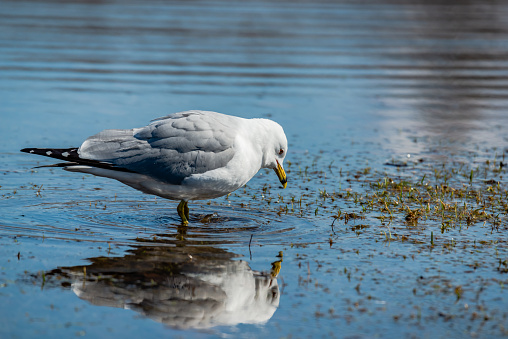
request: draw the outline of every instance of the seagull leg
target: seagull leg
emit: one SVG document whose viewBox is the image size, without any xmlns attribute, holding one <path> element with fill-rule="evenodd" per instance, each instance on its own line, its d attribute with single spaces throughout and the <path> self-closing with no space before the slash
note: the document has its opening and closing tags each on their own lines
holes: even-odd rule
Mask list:
<svg viewBox="0 0 508 339">
<path fill-rule="evenodd" d="M 177 208 L 178 215 L 180 216 L 183 225 L 187 225 L 188 223 L 188 209 L 187 202 L 183 200 L 181 200 Z M 187 213 L 184 212 L 187 210 Z"/>
<path fill-rule="evenodd" d="M 184 208 L 184 213 L 187 220 L 189 220 L 189 210 L 188 203 L 189 202 L 185 201 Z"/>
</svg>

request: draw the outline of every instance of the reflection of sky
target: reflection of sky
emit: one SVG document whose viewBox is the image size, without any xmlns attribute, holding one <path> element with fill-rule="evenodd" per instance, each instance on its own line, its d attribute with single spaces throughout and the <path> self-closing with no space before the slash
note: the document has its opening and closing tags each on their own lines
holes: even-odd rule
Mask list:
<svg viewBox="0 0 508 339">
<path fill-rule="evenodd" d="M 508 124 L 502 113 L 506 105 L 508 85 L 505 56 L 507 52 L 502 15 L 505 5 L 467 4 L 456 6 L 421 3 L 389 5 L 368 4 L 292 3 L 248 2 L 234 7 L 228 2 L 202 2 L 197 6 L 184 3 L 166 3 L 120 6 L 114 3 L 26 3 L 17 1 L 4 4 L 7 9 L 0 22 L 0 69 L 3 75 L 0 79 L 2 151 L 14 152 L 24 146 L 75 146 L 88 136 L 104 128 L 128 128 L 143 125 L 153 118 L 177 111 L 197 108 L 220 111 L 246 117 L 270 116 L 284 125 L 294 150 L 319 149 L 333 145 L 340 146 L 344 139 L 371 139 L 381 143 L 388 151 L 404 153 L 427 149 L 430 145 L 416 144 L 411 140 L 414 135 L 459 145 L 469 141 L 498 145 L 503 142 L 502 128 Z"/>
<path fill-rule="evenodd" d="M 391 143 L 396 150 L 419 153 L 426 150 L 430 146 L 413 141 L 425 137 L 430 137 L 437 144 L 459 150 L 471 148 L 477 145 L 484 147 L 499 147 L 506 143 L 502 126 L 507 126 L 508 122 L 503 111 L 507 101 L 506 60 L 503 56 L 506 52 L 503 23 L 495 6 L 466 4 L 458 7 L 442 7 L 420 6 L 420 11 L 407 13 L 414 23 L 413 33 L 419 42 L 408 44 L 401 56 L 406 56 L 406 61 L 419 70 L 410 79 L 407 74 L 399 73 L 395 76 L 405 77 L 406 86 L 390 86 L 382 101 L 387 107 L 381 120 L 384 129 L 396 128 L 404 136 Z"/>
</svg>

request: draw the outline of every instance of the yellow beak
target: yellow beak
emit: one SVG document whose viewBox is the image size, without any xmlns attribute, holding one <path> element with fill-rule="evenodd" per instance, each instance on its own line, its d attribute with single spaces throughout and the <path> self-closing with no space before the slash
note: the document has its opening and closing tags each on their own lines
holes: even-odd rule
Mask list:
<svg viewBox="0 0 508 339">
<path fill-rule="evenodd" d="M 284 189 L 287 185 L 287 179 L 286 174 L 283 168 L 277 160 L 277 167 L 273 169 L 276 173 Z"/>
</svg>

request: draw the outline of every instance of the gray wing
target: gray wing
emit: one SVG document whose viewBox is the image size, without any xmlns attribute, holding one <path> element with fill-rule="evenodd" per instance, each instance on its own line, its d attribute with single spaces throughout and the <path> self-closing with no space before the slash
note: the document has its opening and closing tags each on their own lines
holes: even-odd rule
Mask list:
<svg viewBox="0 0 508 339">
<path fill-rule="evenodd" d="M 186 178 L 193 174 L 198 174 L 226 166 L 234 154 L 233 146 L 236 134 L 236 123 L 235 118 L 212 112 L 190 111 L 173 114 L 156 120 L 146 127 L 128 130 L 105 130 L 87 139 L 79 149 L 80 158 L 102 161 L 139 173 L 149 175 L 161 181 L 173 184 L 179 184 Z"/>
</svg>

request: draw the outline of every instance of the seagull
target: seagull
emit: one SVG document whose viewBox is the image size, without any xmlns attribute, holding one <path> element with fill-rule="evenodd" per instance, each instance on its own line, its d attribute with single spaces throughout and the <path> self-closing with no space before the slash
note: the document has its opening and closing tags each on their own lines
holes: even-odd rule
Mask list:
<svg viewBox="0 0 508 339">
<path fill-rule="evenodd" d="M 266 119 L 247 119 L 209 111 L 192 110 L 172 114 L 154 120 L 145 127 L 129 129 L 112 129 L 104 130 L 86 139 L 79 148 L 23 148 L 21 152 L 41 155 L 65 161 L 66 162 L 38 167 L 61 167 L 68 171 L 85 173 L 115 179 L 142 192 L 173 200 L 181 200 L 176 209 L 183 225 L 187 225 L 189 220 L 188 200 L 212 199 L 226 195 L 245 185 L 262 167 L 274 170 L 283 188 L 287 186 L 287 178 L 282 164 L 288 150 L 287 139 L 282 127 L 276 122 Z"/>
</svg>

